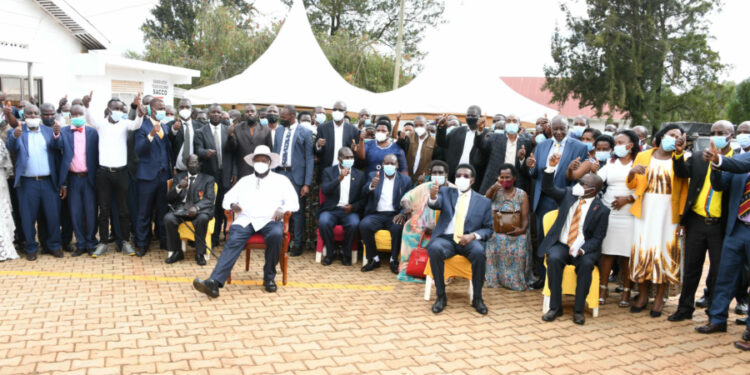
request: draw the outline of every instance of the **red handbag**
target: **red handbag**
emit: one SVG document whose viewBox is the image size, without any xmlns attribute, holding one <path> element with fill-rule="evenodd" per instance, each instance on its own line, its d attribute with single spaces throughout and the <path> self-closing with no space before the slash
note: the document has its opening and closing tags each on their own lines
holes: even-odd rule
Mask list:
<svg viewBox="0 0 750 375">
<path fill-rule="evenodd" d="M 406 275 L 418 278 L 425 278 L 424 272 L 429 259 L 427 251 L 422 245 L 425 234 L 423 231 L 422 237 L 421 235 L 417 248 L 412 251 L 410 255 L 409 262 L 406 269 Z"/>
</svg>

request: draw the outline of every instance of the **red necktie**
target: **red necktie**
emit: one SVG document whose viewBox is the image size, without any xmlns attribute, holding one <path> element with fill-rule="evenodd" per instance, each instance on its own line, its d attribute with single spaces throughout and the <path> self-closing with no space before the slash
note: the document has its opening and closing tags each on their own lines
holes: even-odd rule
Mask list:
<svg viewBox="0 0 750 375">
<path fill-rule="evenodd" d="M 84 129 L 84 127 L 82 126 L 80 127 L 74 128 L 73 130 L 77 132 L 81 132 L 82 133 Z"/>
</svg>

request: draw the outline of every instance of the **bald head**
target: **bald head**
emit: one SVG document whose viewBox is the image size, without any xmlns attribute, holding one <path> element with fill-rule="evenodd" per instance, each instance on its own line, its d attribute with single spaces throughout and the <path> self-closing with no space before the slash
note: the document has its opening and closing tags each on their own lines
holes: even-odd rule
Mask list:
<svg viewBox="0 0 750 375">
<path fill-rule="evenodd" d="M 587 198 L 592 197 L 597 195 L 599 191 L 601 191 L 603 184 L 603 180 L 597 174 L 593 173 L 587 173 L 582 177 L 580 181 L 584 185 L 585 191 L 584 197 Z"/>
</svg>

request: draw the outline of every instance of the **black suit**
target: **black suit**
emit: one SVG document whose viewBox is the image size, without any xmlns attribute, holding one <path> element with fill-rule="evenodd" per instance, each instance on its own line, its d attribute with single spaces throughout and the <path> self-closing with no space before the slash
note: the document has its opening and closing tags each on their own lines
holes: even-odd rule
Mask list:
<svg viewBox="0 0 750 375">
<path fill-rule="evenodd" d="M 393 218 L 402 211 L 400 202 L 404 194 L 410 190 L 412 185 L 411 180 L 408 176 L 397 172 L 393 176 L 392 205 L 393 211 L 378 211 L 377 207 L 381 197 L 386 177 L 383 172 L 372 172 L 368 177 L 366 183 L 362 188 L 362 195 L 364 200 L 366 200 L 365 215 L 360 223 L 360 237 L 365 246 L 367 260 L 372 260 L 377 254 L 374 237 L 376 232 L 382 229 L 390 231 L 392 240 L 391 257 L 396 260 L 400 250 L 403 225 L 393 223 Z M 372 190 L 370 190 L 370 185 L 377 173 L 380 173 L 380 183 Z"/>
<path fill-rule="evenodd" d="M 196 152 L 201 160 L 201 168 L 203 173 L 213 176 L 214 179 L 218 186 L 216 197 L 216 202 L 222 202 L 224 194 L 231 186 L 231 177 L 236 174 L 236 167 L 233 161 L 232 153 L 229 147 L 228 143 L 227 125 L 220 124 L 216 126 L 221 128 L 221 161 L 218 152 L 209 158 L 208 154 L 208 150 L 218 150 L 214 140 L 213 131 L 214 125 L 209 124 L 196 132 L 195 147 Z M 222 226 L 224 221 L 224 215 L 220 203 L 215 207 L 215 226 L 212 240 L 214 244 L 218 244 Z"/>
<path fill-rule="evenodd" d="M 333 228 L 337 225 L 342 225 L 345 233 L 344 243 L 342 247 L 345 259 L 351 259 L 351 249 L 359 229 L 360 213 L 364 203 L 361 193 L 366 182 L 364 173 L 356 169 L 350 169 L 349 181 L 348 204 L 352 205 L 351 211 L 347 214 L 343 207 L 338 206 L 341 195 L 341 183 L 339 179 L 340 171 L 338 166 L 332 166 L 324 169 L 322 177 L 321 191 L 325 198 L 320 207 L 319 211 L 318 228 L 322 239 L 327 249 L 327 257 L 333 257 L 334 251 Z"/>
<path fill-rule="evenodd" d="M 177 168 L 178 158 L 183 147 L 185 138 L 185 131 L 186 123 L 189 121 L 193 131 L 193 137 L 190 141 L 193 145 L 192 149 L 194 154 L 196 153 L 195 144 L 195 138 L 198 132 L 203 126 L 202 124 L 196 121 L 188 120 L 182 120 L 180 129 L 176 132 L 172 131 L 175 120 L 166 124 L 170 131 L 167 134 L 172 147 L 172 156 L 175 163 L 175 167 L 181 171 L 185 171 Z"/>
<path fill-rule="evenodd" d="M 321 170 L 324 168 L 329 168 L 337 157 L 339 150 L 335 150 L 335 133 L 333 121 L 328 121 L 318 127 L 316 141 L 314 147 L 322 167 Z M 351 147 L 352 141 L 358 144 L 359 142 L 359 132 L 355 126 L 343 121 L 342 125 L 343 127 L 342 134 L 341 147 Z M 326 139 L 326 143 L 322 148 L 318 149 L 317 142 L 320 139 Z"/>
<path fill-rule="evenodd" d="M 516 142 L 516 155 L 513 161 L 507 161 L 505 160 L 508 137 L 504 134 L 491 134 L 489 137 L 485 136 L 482 142 L 482 149 L 485 155 L 489 155 L 486 170 L 478 193 L 484 194 L 497 180 L 500 165 L 508 162 L 514 166 L 517 172 L 517 177 L 515 182 L 515 186 L 529 193 L 529 179 L 528 170 L 521 166 L 522 161 L 517 158 L 518 151 L 524 147 L 528 156 L 532 151 L 532 146 L 530 141 L 518 135 Z"/>
<path fill-rule="evenodd" d="M 273 151 L 273 147 L 270 128 L 257 124 L 251 126 L 246 122 L 242 122 L 235 127 L 233 136 L 228 137 L 229 149 L 233 153 L 233 157 L 236 165 L 237 175 L 237 180 L 253 173 L 254 169 L 244 161 L 244 157 L 250 154 L 254 153 L 255 148 L 259 145 L 266 145 Z"/>
<path fill-rule="evenodd" d="M 214 178 L 209 175 L 198 173 L 192 183 L 185 189 L 181 189 L 178 193 L 178 186 L 182 180 L 189 177 L 187 172 L 183 172 L 175 176 L 172 182 L 172 187 L 167 194 L 167 199 L 172 208 L 176 211 L 186 210 L 194 206 L 198 211 L 197 215 L 193 218 L 183 217 L 178 218 L 174 213 L 170 211 L 164 216 L 164 220 L 167 239 L 167 246 L 169 251 L 180 251 L 181 248 L 178 227 L 181 221 L 191 221 L 193 225 L 195 233 L 195 237 L 202 240 L 195 240 L 196 253 L 201 255 L 205 254 L 206 249 L 203 243 L 205 240 L 208 224 L 214 213 L 214 202 L 215 198 L 214 189 Z"/>
<path fill-rule="evenodd" d="M 574 312 L 583 313 L 585 302 L 591 284 L 593 267 L 597 264 L 601 251 L 601 246 L 603 239 L 606 235 L 610 210 L 602 204 L 598 198 L 594 198 L 589 207 L 584 220 L 582 230 L 585 243 L 580 247 L 585 253 L 574 258 L 569 255 L 569 246 L 558 241 L 572 207 L 578 204 L 579 198 L 572 195 L 571 188 L 562 189 L 553 184 L 554 173 L 544 173 L 542 182 L 542 186 L 545 194 L 553 199 L 558 205 L 558 217 L 543 240 L 539 248 L 538 256 L 547 255 L 547 274 L 550 291 L 550 309 L 560 311 L 561 307 L 561 286 L 564 267 L 568 264 L 576 265 L 577 281 Z"/>
<path fill-rule="evenodd" d="M 444 159 L 449 166 L 449 181 L 454 179 L 456 170 L 463 152 L 465 138 L 469 131 L 469 127 L 463 126 L 457 127 L 448 135 L 445 126 L 439 126 L 437 130 L 436 143 L 439 147 L 443 148 L 444 154 Z M 477 170 L 477 177 L 472 189 L 479 190 L 483 176 L 486 164 L 486 159 L 481 146 L 482 141 L 487 132 L 486 128 L 483 132 L 476 131 L 476 133 L 472 148 L 470 152 L 469 163 Z"/>
</svg>

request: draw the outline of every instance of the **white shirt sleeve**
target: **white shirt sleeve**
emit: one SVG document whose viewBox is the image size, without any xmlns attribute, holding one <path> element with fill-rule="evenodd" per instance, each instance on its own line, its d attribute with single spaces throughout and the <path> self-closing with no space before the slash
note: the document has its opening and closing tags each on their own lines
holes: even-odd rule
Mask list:
<svg viewBox="0 0 750 375">
<path fill-rule="evenodd" d="M 239 180 L 230 190 L 225 193 L 222 203 L 222 208 L 226 210 L 231 210 L 231 204 L 237 203 L 239 198 L 238 193 L 244 184 L 243 185 L 242 180 Z"/>
<path fill-rule="evenodd" d="M 549 166 L 549 165 L 545 168 L 544 172 L 547 173 L 554 173 L 556 171 L 556 167 L 558 166 Z"/>
<path fill-rule="evenodd" d="M 299 210 L 299 198 L 293 186 L 290 181 L 283 177 L 284 182 L 282 187 L 283 191 L 282 190 L 283 201 L 282 210 L 287 211 L 295 212 Z"/>
<path fill-rule="evenodd" d="M 87 108 L 85 108 L 85 114 L 86 122 L 90 125 L 97 130 L 104 124 L 100 124 L 100 120 L 91 114 L 90 110 Z"/>
</svg>

